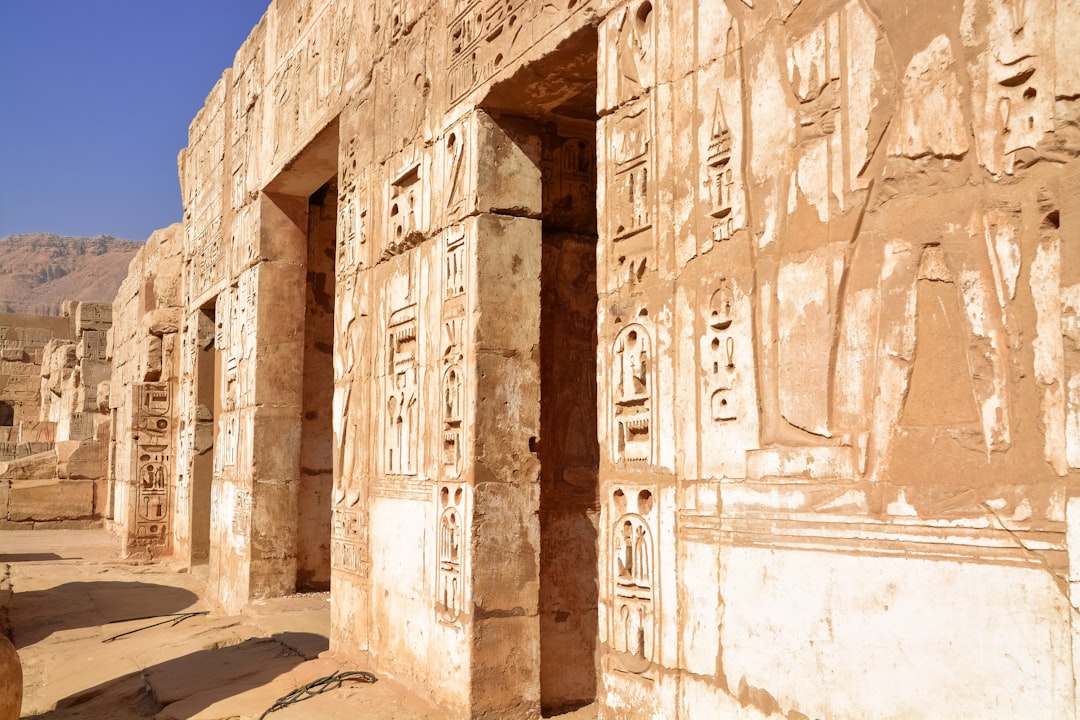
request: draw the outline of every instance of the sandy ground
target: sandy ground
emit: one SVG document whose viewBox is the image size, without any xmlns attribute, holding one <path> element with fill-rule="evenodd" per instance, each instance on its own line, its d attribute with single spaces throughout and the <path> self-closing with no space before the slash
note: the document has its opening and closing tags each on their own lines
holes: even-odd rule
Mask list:
<svg viewBox="0 0 1080 720">
<path fill-rule="evenodd" d="M 330 596 L 326 593 L 303 594 L 249 605 L 241 616 L 226 616 L 212 609 L 202 596 L 202 577 L 164 564 L 143 564 L 119 559 L 117 540 L 102 530 L 0 531 L 0 590 L 6 583 L 13 592 L 6 614 L 24 669 L 24 720 L 139 720 L 256 720 L 279 699 L 304 684 L 340 671 L 369 669 L 339 662 L 328 652 Z M 267 715 L 267 720 L 391 720 L 443 718 L 444 714 L 390 679 L 382 676 L 374 684 L 351 682 Z M 563 720 L 590 720 L 597 716 L 592 706 L 559 717 Z M 188 617 L 175 614 L 204 613 Z"/>
</svg>

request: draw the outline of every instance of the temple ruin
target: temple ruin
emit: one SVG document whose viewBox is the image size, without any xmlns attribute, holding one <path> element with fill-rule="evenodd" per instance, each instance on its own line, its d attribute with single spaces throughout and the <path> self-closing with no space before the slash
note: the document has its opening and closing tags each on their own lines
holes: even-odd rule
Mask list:
<svg viewBox="0 0 1080 720">
<path fill-rule="evenodd" d="M 107 356 L 107 341 L 112 319 L 111 305 L 85 302 L 65 302 L 60 317 L 0 313 L 0 529 L 82 528 L 101 524 L 110 513 L 109 502 L 112 495 L 107 484 L 111 420 L 108 401 L 112 369 Z"/>
<path fill-rule="evenodd" d="M 1079 717 L 1080 620 L 1080 387 L 1080 0 L 674 0 L 375 0 L 275 0 L 206 99 L 179 159 L 185 220 L 157 234 L 135 262 L 113 308 L 109 514 L 128 551 L 204 566 L 213 600 L 231 613 L 255 599 L 330 588 L 333 651 L 360 657 L 463 718 L 530 718 L 596 702 L 601 718 Z"/>
</svg>

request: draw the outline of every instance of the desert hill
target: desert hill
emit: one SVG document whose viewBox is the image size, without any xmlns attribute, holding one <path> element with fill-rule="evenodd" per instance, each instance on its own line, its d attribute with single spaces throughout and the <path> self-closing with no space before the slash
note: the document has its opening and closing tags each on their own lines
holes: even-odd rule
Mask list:
<svg viewBox="0 0 1080 720">
<path fill-rule="evenodd" d="M 143 243 L 101 235 L 93 238 L 59 236 L 54 234 L 36 233 L 0 237 L 0 312 L 31 314 L 58 315 L 64 300 L 111 302 L 127 272 L 129 263 Z"/>
</svg>

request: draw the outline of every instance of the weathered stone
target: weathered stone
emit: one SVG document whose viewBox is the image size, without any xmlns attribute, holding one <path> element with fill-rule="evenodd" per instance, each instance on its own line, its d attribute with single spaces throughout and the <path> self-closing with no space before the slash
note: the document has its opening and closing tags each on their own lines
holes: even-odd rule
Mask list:
<svg viewBox="0 0 1080 720">
<path fill-rule="evenodd" d="M 90 518 L 94 516 L 94 482 L 89 480 L 61 480 L 54 477 L 50 479 L 12 479 L 8 508 L 7 519 L 18 522 L 38 521 L 48 521 Z"/>
<path fill-rule="evenodd" d="M 847 717 L 1077 715 L 1076 518 L 1070 501 L 1080 464 L 1080 145 L 1075 3 L 901 2 L 538 3 L 376 6 L 371 12 L 343 0 L 276 1 L 194 118 L 180 162 L 185 221 L 152 236 L 113 304 L 111 393 L 66 395 L 78 372 L 58 343 L 40 390 L 69 404 L 65 417 L 109 404 L 114 411 L 111 498 L 127 552 L 169 553 L 202 564 L 216 602 L 235 611 L 254 598 L 330 586 L 333 647 L 429 692 L 455 717 L 530 717 L 596 701 L 602 717 Z"/>
</svg>

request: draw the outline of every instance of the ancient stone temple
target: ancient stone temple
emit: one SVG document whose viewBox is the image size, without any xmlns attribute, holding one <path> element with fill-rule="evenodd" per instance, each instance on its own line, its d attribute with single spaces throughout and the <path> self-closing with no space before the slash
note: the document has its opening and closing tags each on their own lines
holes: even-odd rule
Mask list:
<svg viewBox="0 0 1080 720">
<path fill-rule="evenodd" d="M 62 317 L 0 313 L 0 529 L 77 528 L 99 525 L 110 510 L 107 483 L 108 447 L 111 430 L 109 398 L 111 368 L 107 353 L 107 340 L 112 321 L 110 304 L 68 301 L 62 305 Z"/>
<path fill-rule="evenodd" d="M 1080 614 L 1080 0 L 443 0 L 275 0 L 207 98 L 180 159 L 185 218 L 136 261 L 114 310 L 114 515 L 130 549 L 204 565 L 213 599 L 231 612 L 253 599 L 330 587 L 333 649 L 432 697 L 453 717 L 526 718 L 595 702 L 602 718 L 1077 717 Z"/>
</svg>

